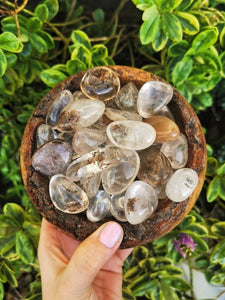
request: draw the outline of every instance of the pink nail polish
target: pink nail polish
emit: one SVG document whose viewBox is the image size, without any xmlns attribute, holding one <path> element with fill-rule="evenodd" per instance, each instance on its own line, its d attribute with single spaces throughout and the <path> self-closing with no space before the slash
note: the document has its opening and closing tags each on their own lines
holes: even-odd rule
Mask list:
<svg viewBox="0 0 225 300">
<path fill-rule="evenodd" d="M 99 238 L 102 244 L 109 248 L 113 248 L 116 244 L 121 238 L 122 234 L 122 229 L 120 225 L 115 222 L 110 222 L 104 227 L 101 233 Z"/>
</svg>

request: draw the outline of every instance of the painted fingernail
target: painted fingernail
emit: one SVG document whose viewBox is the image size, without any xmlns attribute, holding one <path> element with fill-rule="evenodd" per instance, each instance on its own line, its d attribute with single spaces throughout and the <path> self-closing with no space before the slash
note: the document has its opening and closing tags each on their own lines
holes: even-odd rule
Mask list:
<svg viewBox="0 0 225 300">
<path fill-rule="evenodd" d="M 100 235 L 100 238 L 99 238 L 102 244 L 109 248 L 113 248 L 116 244 L 121 238 L 122 234 L 123 234 L 121 226 L 115 222 L 110 222 L 104 227 Z"/>
</svg>

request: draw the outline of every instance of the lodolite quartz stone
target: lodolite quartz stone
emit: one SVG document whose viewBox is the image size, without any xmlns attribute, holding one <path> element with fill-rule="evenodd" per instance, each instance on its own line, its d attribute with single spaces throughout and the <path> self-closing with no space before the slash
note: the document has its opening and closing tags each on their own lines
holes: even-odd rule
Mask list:
<svg viewBox="0 0 225 300">
<path fill-rule="evenodd" d="M 157 195 L 153 187 L 143 181 L 134 181 L 134 182 L 130 184 L 126 191 L 124 200 L 125 202 L 125 214 L 127 219 L 129 223 L 135 225 L 141 223 L 151 216 L 153 212 L 154 212 L 158 205 L 158 200 Z"/>
<path fill-rule="evenodd" d="M 87 195 L 80 187 L 73 182 L 69 180 L 66 176 L 59 174 L 57 174 L 52 177 L 49 184 L 49 191 L 50 197 L 52 201 L 56 208 L 66 213 L 75 214 L 79 213 L 87 209 L 89 202 Z"/>
<path fill-rule="evenodd" d="M 107 126 L 106 132 L 109 139 L 115 146 L 132 150 L 141 150 L 147 148 L 153 144 L 155 140 L 156 134 L 154 128 L 150 125 L 142 122 L 126 120 L 127 121 L 115 121 L 111 123 Z"/>
<path fill-rule="evenodd" d="M 88 220 L 90 220 L 92 222 L 97 222 L 103 219 L 108 215 L 110 214 L 110 195 L 108 194 L 103 190 L 99 190 L 97 194 L 89 200 L 89 206 L 86 213 Z"/>
<path fill-rule="evenodd" d="M 122 222 L 127 222 L 127 219 L 125 215 L 125 191 L 124 193 L 116 195 L 112 195 L 111 200 L 111 201 L 110 211 L 113 217 Z"/>
<path fill-rule="evenodd" d="M 188 168 L 181 168 L 183 169 L 176 170 L 170 178 L 166 185 L 166 191 L 167 197 L 171 200 L 175 202 L 180 202 L 185 200 L 192 194 L 196 187 L 198 183 L 198 176 L 195 170 Z"/>
<path fill-rule="evenodd" d="M 105 113 L 106 117 L 113 121 L 129 120 L 138 121 L 142 121 L 142 117 L 138 114 L 137 113 L 132 111 L 120 110 L 112 108 L 106 108 Z"/>
<path fill-rule="evenodd" d="M 171 86 L 167 84 L 160 81 L 149 81 L 144 84 L 139 91 L 138 95 L 137 104 L 137 109 L 140 115 L 144 118 L 148 118 L 157 113 L 162 108 L 169 103 L 172 98 L 173 94 L 173 90 Z"/>
<path fill-rule="evenodd" d="M 109 68 L 105 67 L 95 67 L 86 71 L 81 81 L 80 87 L 83 93 L 89 98 L 106 101 L 112 98 L 119 92 L 120 86 L 120 82 L 119 78 L 115 72 Z"/>
<path fill-rule="evenodd" d="M 114 100 L 117 105 L 121 110 L 125 110 L 127 111 L 131 110 L 136 111 L 137 109 L 137 104 L 138 90 L 134 83 L 132 82 L 130 82 L 128 83 L 120 89 L 119 93 L 114 97 Z"/>
<path fill-rule="evenodd" d="M 80 187 L 84 190 L 89 198 L 91 198 L 95 196 L 98 193 L 101 181 L 101 172 L 100 172 L 95 175 L 96 176 L 90 177 L 83 177 L 81 178 L 79 183 Z"/>
<path fill-rule="evenodd" d="M 46 124 L 42 124 L 37 128 L 36 137 L 36 144 L 37 148 L 38 148 L 44 144 L 54 139 L 57 139 L 57 132 L 50 126 Z"/>
<path fill-rule="evenodd" d="M 52 176 L 56 174 L 64 172 L 69 164 L 72 158 L 72 147 L 67 142 L 60 140 L 55 139 L 45 144 L 38 149 L 36 151 L 32 157 L 32 165 L 36 171 L 37 171 L 47 176 Z"/>
</svg>

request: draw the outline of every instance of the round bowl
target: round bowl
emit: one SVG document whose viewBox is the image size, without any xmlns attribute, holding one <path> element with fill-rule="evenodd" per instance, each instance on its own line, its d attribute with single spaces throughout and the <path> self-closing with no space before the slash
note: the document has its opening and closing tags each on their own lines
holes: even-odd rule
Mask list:
<svg viewBox="0 0 225 300">
<path fill-rule="evenodd" d="M 116 221 L 124 228 L 124 237 L 120 248 L 127 248 L 141 245 L 154 240 L 164 235 L 173 229 L 184 218 L 194 205 L 198 197 L 204 182 L 206 167 L 206 144 L 200 121 L 192 108 L 183 96 L 173 87 L 174 93 L 172 99 L 168 105 L 174 116 L 175 120 L 181 131 L 187 138 L 188 144 L 188 161 L 186 167 L 192 168 L 198 173 L 199 181 L 195 190 L 189 198 L 182 202 L 178 203 L 173 202 L 166 198 L 160 201 L 157 209 L 151 217 L 142 223 L 137 225 L 132 225 L 127 222 L 122 222 Z M 51 223 L 63 230 L 74 235 L 75 238 L 82 241 L 93 232 L 102 224 L 107 221 L 116 219 L 110 217 L 98 222 L 90 222 L 86 217 L 86 213 L 74 214 L 68 214 L 57 210 L 50 199 L 48 186 L 49 182 L 49 178 L 40 174 L 32 168 L 31 160 L 36 144 L 35 140 L 36 130 L 39 125 L 45 122 L 46 115 L 52 103 L 63 89 L 69 89 L 72 93 L 80 88 L 80 81 L 85 72 L 81 72 L 73 75 L 60 83 L 48 93 L 44 97 L 34 110 L 26 126 L 21 145 L 21 165 L 22 175 L 25 187 L 36 208 L 41 214 L 45 218 Z M 110 68 L 114 70 L 120 79 L 122 86 L 131 81 L 140 89 L 145 82 L 153 80 L 158 81 L 165 81 L 157 76 L 148 72 L 134 68 L 122 66 L 111 66 Z"/>
</svg>

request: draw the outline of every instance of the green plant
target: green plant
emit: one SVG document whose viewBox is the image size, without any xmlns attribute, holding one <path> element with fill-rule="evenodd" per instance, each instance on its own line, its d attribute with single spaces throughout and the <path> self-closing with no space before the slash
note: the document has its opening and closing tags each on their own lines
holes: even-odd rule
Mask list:
<svg viewBox="0 0 225 300">
<path fill-rule="evenodd" d="M 24 0 L 20 6 L 14 1 L 1 0 L 0 5 L 1 20 L 0 43 L 0 171 L 1 175 L 0 244 L 0 300 L 10 295 L 16 299 L 41 299 L 41 286 L 37 255 L 37 247 L 41 218 L 34 208 L 24 188 L 20 174 L 19 159 L 19 149 L 24 127 L 36 105 L 49 89 L 67 77 L 75 73 L 97 65 L 125 64 L 142 68 L 162 77 L 176 87 L 189 101 L 204 122 L 206 136 L 211 129 L 206 114 L 211 113 L 214 117 L 214 127 L 218 120 L 218 110 L 224 118 L 225 104 L 224 92 L 225 80 L 225 24 L 224 1 L 208 0 L 132 0 L 134 5 L 143 12 L 141 20 L 134 24 L 130 21 L 125 23 L 120 18 L 124 5 L 128 4 L 128 0 L 121 1 L 111 18 L 106 17 L 102 8 L 95 9 L 91 14 L 87 14 L 79 2 L 66 0 L 44 0 L 37 4 L 34 0 L 28 8 L 28 1 Z M 151 299 L 194 299 L 192 283 L 180 279 L 182 272 L 179 266 L 180 261 L 188 261 L 191 275 L 193 266 L 203 271 L 208 281 L 215 284 L 225 284 L 224 262 L 225 252 L 225 216 L 224 212 L 225 188 L 225 154 L 224 147 L 220 146 L 225 137 L 223 131 L 218 140 L 212 145 L 207 145 L 208 155 L 208 168 L 203 190 L 195 207 L 175 229 L 163 237 L 153 242 L 135 249 L 124 265 L 124 299 L 146 298 Z M 174 245 L 181 240 L 181 233 L 193 241 L 193 247 L 187 243 L 181 247 L 182 252 Z"/>
</svg>

